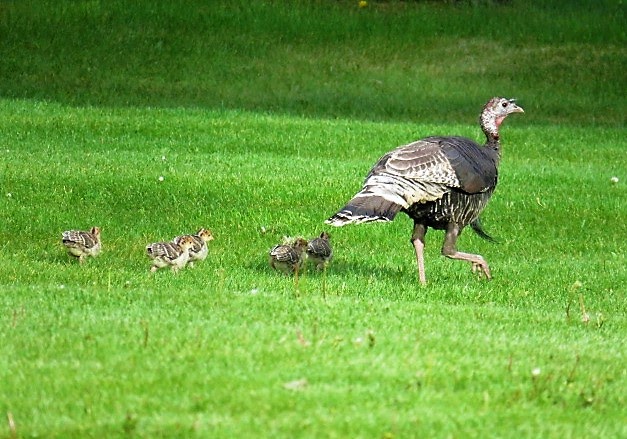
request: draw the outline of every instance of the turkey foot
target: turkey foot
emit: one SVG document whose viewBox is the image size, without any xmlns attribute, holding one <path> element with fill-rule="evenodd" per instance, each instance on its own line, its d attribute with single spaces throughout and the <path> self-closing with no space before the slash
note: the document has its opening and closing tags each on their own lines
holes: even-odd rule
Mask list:
<svg viewBox="0 0 627 439">
<path fill-rule="evenodd" d="M 456 242 L 461 230 L 460 226 L 454 223 L 449 223 L 447 227 L 444 244 L 442 248 L 442 254 L 451 259 L 462 260 L 470 262 L 472 265 L 472 271 L 477 272 L 481 275 L 485 275 L 487 279 L 491 279 L 491 274 L 487 261 L 480 255 L 461 252 L 456 250 Z"/>
<path fill-rule="evenodd" d="M 473 273 L 478 273 L 480 277 L 485 274 L 486 279 L 491 280 L 491 275 L 489 267 L 486 261 L 482 260 L 483 261 L 473 261 L 471 262 L 472 266 L 472 269 Z"/>
<path fill-rule="evenodd" d="M 480 277 L 483 275 L 489 280 L 491 279 L 491 273 L 488 264 L 482 256 L 478 255 L 460 252 L 455 251 L 449 254 L 443 254 L 451 259 L 464 260 L 470 262 L 472 265 L 472 269 L 473 273 L 478 273 Z"/>
</svg>

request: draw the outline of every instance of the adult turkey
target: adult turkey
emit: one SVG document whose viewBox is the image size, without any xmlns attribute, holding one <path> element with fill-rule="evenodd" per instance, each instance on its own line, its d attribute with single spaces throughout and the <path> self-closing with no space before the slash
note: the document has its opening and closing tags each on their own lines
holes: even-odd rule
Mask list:
<svg viewBox="0 0 627 439">
<path fill-rule="evenodd" d="M 392 221 L 400 210 L 415 221 L 411 241 L 415 249 L 420 282 L 426 284 L 423 252 L 425 235 L 428 227 L 446 231 L 442 251 L 443 256 L 470 262 L 473 270 L 491 279 L 489 266 L 481 255 L 459 252 L 456 247 L 457 238 L 465 226 L 470 225 L 480 236 L 487 238 L 479 222 L 479 215 L 487 204 L 496 186 L 500 159 L 499 128 L 505 118 L 511 113 L 524 112 L 512 99 L 494 97 L 486 103 L 480 117 L 480 124 L 488 142 L 482 146 L 467 138 L 455 136 L 442 137 L 436 136 L 428 137 L 394 149 L 380 158 L 366 177 L 362 190 L 355 195 L 343 208 L 325 222 L 337 227 L 351 224 Z"/>
</svg>

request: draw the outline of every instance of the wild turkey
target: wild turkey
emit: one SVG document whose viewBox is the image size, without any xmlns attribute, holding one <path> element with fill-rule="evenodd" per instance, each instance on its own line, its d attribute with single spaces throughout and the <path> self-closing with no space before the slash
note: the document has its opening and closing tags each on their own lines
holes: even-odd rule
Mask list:
<svg viewBox="0 0 627 439">
<path fill-rule="evenodd" d="M 194 235 L 181 235 L 174 238 L 173 241 L 176 245 L 180 243 L 184 237 L 191 237 L 193 244 L 189 251 L 189 258 L 188 265 L 192 268 L 195 261 L 201 261 L 207 258 L 208 250 L 207 242 L 213 240 L 214 238 L 210 230 L 202 228 Z"/>
<path fill-rule="evenodd" d="M 332 258 L 333 254 L 332 248 L 330 242 L 330 235 L 326 232 L 322 232 L 319 236 L 310 240 L 307 247 L 307 253 L 308 259 L 312 260 L 312 262 L 316 264 L 316 269 L 323 269 L 329 263 Z"/>
<path fill-rule="evenodd" d="M 71 230 L 62 232 L 62 243 L 67 249 L 70 255 L 78 258 L 81 265 L 88 256 L 94 257 L 98 256 L 102 248 L 100 236 L 102 230 L 98 227 L 92 227 L 89 232 L 85 231 Z"/>
<path fill-rule="evenodd" d="M 272 268 L 281 271 L 286 274 L 297 273 L 303 265 L 305 259 L 308 242 L 302 238 L 298 238 L 289 244 L 280 244 L 273 247 L 269 253 L 269 263 Z"/>
<path fill-rule="evenodd" d="M 468 261 L 472 264 L 472 269 L 491 279 L 489 267 L 483 256 L 456 251 L 456 241 L 463 228 L 468 224 L 483 237 L 487 236 L 480 227 L 479 216 L 489 200 L 497 184 L 498 166 L 500 159 L 499 128 L 506 116 L 512 113 L 525 112 L 511 99 L 495 97 L 486 102 L 480 117 L 480 125 L 487 139 L 486 145 L 481 146 L 469 139 L 455 136 L 447 137 L 428 137 L 395 149 L 381 157 L 366 177 L 362 190 L 343 208 L 325 222 L 334 226 L 380 221 L 392 221 L 400 210 L 413 218 L 414 226 L 411 241 L 415 249 L 420 282 L 426 284 L 423 253 L 425 235 L 428 227 L 446 230 L 442 254 L 450 258 Z"/>
<path fill-rule="evenodd" d="M 190 250 L 194 245 L 193 239 L 189 236 L 183 236 L 178 244 L 171 242 L 160 242 L 149 244 L 146 248 L 147 255 L 152 259 L 151 273 L 153 273 L 160 268 L 170 267 L 173 272 L 178 271 L 186 265 L 189 259 Z"/>
</svg>

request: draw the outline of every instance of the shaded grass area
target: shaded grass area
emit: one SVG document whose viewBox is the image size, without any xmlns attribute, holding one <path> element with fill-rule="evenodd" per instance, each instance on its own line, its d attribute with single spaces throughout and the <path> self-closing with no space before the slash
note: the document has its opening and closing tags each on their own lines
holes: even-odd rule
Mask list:
<svg viewBox="0 0 627 439">
<path fill-rule="evenodd" d="M 624 5 L 617 1 L 543 2 L 543 6 L 514 1 L 499 5 L 462 6 L 435 2 L 371 2 L 367 8 L 357 8 L 357 2 L 316 1 L 296 6 L 281 1 L 243 2 L 185 2 L 183 7 L 178 4 L 116 1 L 6 2 L 0 6 L 0 96 L 43 99 L 81 105 L 177 106 L 259 110 L 315 116 L 465 122 L 487 95 L 518 96 L 529 110 L 528 120 L 576 123 L 624 124 L 626 111 L 624 95 L 626 62 Z"/>
<path fill-rule="evenodd" d="M 13 416 L 20 437 L 248 437 L 262 432 L 273 437 L 391 437 L 422 436 L 515 437 L 622 436 L 624 403 L 625 255 L 620 237 L 625 235 L 626 193 L 621 159 L 625 144 L 621 128 L 526 128 L 522 117 L 503 128 L 504 157 L 499 188 L 484 217 L 487 228 L 502 240 L 499 246 L 484 242 L 468 232 L 460 240 L 460 248 L 482 253 L 492 265 L 494 281 L 475 280 L 467 266 L 439 256 L 441 232 L 427 235 L 427 288 L 419 288 L 409 238 L 410 220 L 331 230 L 336 256 L 326 275 L 306 271 L 296 288 L 292 279 L 269 271 L 266 251 L 285 234 L 317 235 L 324 219 L 352 194 L 375 158 L 395 145 L 436 131 L 478 137 L 478 127 L 459 125 L 425 125 L 298 118 L 229 111 L 76 107 L 27 101 L 3 100 L 0 106 L 0 212 L 4 220 L 0 235 L 4 260 L 0 266 L 1 300 L 0 410 Z M 201 226 L 210 227 L 215 235 L 207 262 L 175 276 L 163 271 L 150 278 L 143 246 Z M 81 268 L 65 257 L 58 238 L 64 228 L 103 226 L 104 253 Z M 583 324 L 581 302 L 590 320 Z M 12 437 L 5 423 L 0 434 Z"/>
</svg>

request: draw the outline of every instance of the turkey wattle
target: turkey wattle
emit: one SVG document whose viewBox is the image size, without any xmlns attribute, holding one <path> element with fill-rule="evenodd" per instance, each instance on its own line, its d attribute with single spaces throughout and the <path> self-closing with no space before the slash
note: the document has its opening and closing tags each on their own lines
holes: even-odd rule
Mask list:
<svg viewBox="0 0 627 439">
<path fill-rule="evenodd" d="M 325 222 L 334 226 L 393 220 L 400 210 L 413 218 L 414 226 L 411 241 L 415 249 L 420 281 L 426 283 L 424 264 L 424 238 L 428 227 L 446 230 L 442 253 L 446 257 L 471 262 L 473 270 L 484 274 L 487 278 L 491 278 L 489 266 L 481 255 L 459 252 L 456 248 L 456 241 L 463 228 L 470 224 L 482 237 L 486 237 L 479 224 L 479 215 L 487 204 L 497 184 L 498 166 L 500 158 L 499 127 L 508 114 L 525 111 L 511 99 L 496 97 L 489 100 L 484 107 L 480 117 L 481 127 L 487 138 L 486 144 L 482 146 L 469 139 L 455 136 L 442 137 L 438 136 L 428 137 L 392 150 L 379 159 L 367 176 L 362 189 L 339 211 Z"/>
</svg>

